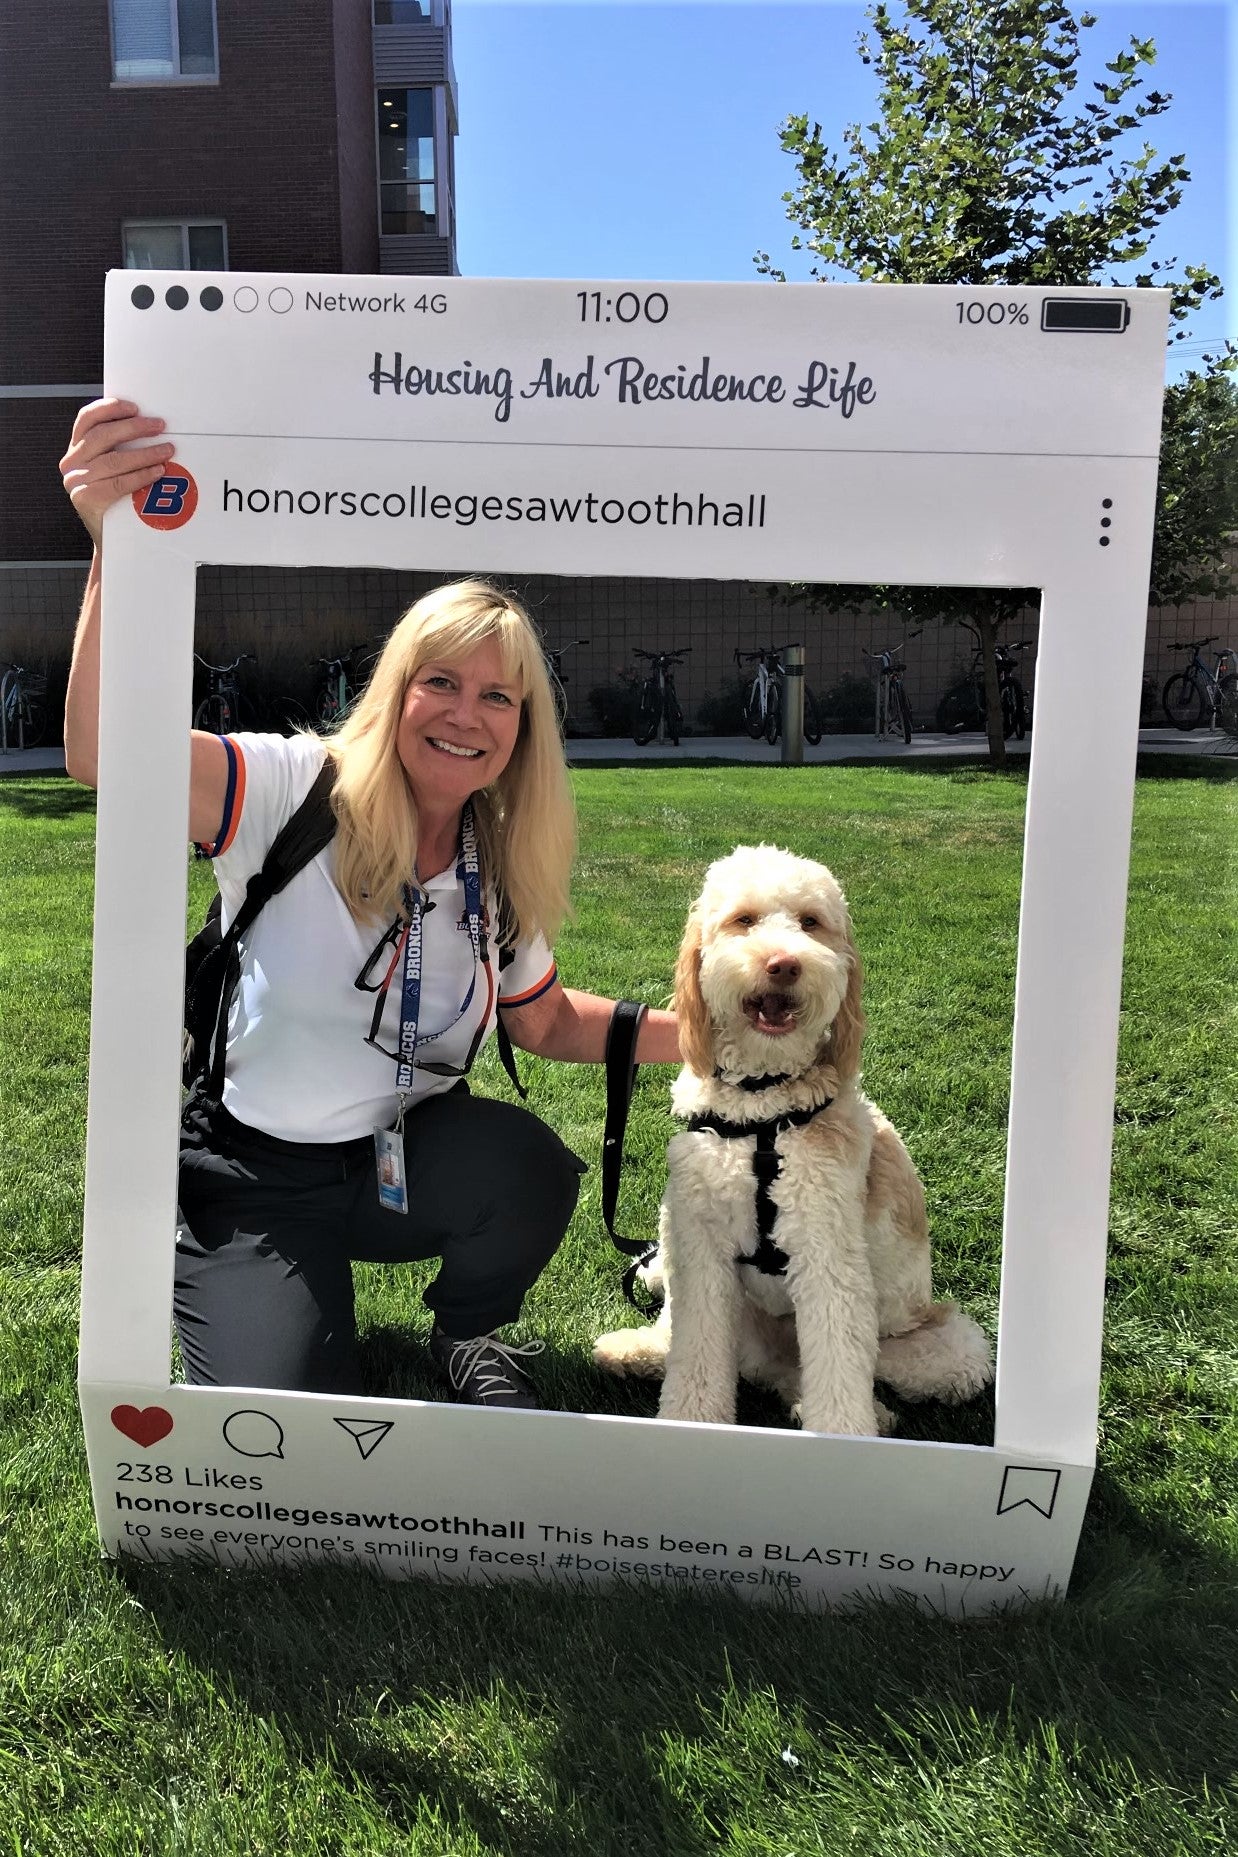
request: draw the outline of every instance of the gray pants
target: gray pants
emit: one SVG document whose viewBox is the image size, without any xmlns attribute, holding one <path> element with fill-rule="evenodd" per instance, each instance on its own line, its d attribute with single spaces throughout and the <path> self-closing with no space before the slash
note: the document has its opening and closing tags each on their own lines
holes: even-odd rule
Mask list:
<svg viewBox="0 0 1238 1857">
<path fill-rule="evenodd" d="M 189 1382 L 341 1393 L 359 1391 L 351 1261 L 395 1263 L 441 1256 L 443 1265 L 423 1296 L 444 1332 L 466 1339 L 517 1319 L 525 1293 L 558 1247 L 574 1210 L 584 1165 L 539 1118 L 513 1105 L 475 1097 L 461 1086 L 413 1107 L 405 1120 L 404 1141 L 409 1214 L 391 1213 L 378 1204 L 373 1138 L 338 1144 L 290 1144 L 246 1127 L 217 1105 L 191 1099 L 182 1131 L 174 1315 Z"/>
</svg>

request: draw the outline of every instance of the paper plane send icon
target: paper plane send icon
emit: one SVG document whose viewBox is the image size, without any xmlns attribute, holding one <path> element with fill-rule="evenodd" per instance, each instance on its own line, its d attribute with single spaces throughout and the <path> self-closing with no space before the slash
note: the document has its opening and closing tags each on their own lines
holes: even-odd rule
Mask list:
<svg viewBox="0 0 1238 1857">
<path fill-rule="evenodd" d="M 333 1421 L 353 1438 L 362 1459 L 367 1459 L 393 1428 L 394 1421 L 379 1421 L 336 1417 Z"/>
</svg>

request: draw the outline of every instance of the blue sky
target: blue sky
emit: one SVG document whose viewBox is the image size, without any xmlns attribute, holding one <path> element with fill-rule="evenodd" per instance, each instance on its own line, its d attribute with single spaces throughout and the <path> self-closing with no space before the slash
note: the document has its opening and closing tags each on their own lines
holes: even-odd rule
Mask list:
<svg viewBox="0 0 1238 1857">
<path fill-rule="evenodd" d="M 802 112 L 821 122 L 827 144 L 837 147 L 844 124 L 871 118 L 872 82 L 855 49 L 866 9 L 852 3 L 778 4 L 776 0 L 703 0 L 675 7 L 634 0 L 623 7 L 586 0 L 533 5 L 519 0 L 454 0 L 454 51 L 460 96 L 457 178 L 459 264 L 464 275 L 658 279 L 753 280 L 753 252 L 763 248 L 795 278 L 808 272 L 791 251 L 781 195 L 795 183 L 794 164 L 779 147 L 778 126 L 789 113 Z M 1173 109 L 1151 125 L 1149 138 L 1162 154 L 1185 151 L 1193 179 L 1158 252 L 1218 270 L 1232 294 L 1195 319 L 1188 353 L 1238 332 L 1238 256 L 1225 180 L 1236 160 L 1232 97 L 1238 88 L 1238 19 L 1234 5 L 1186 0 L 1095 2 L 1096 27 L 1083 35 L 1091 76 L 1135 35 L 1154 38 L 1159 57 L 1146 86 L 1173 94 Z"/>
</svg>

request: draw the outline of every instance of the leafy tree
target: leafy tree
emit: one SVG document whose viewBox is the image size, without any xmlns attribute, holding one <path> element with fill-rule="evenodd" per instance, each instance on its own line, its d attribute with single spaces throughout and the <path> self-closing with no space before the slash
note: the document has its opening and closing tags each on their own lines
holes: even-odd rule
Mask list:
<svg viewBox="0 0 1238 1857">
<path fill-rule="evenodd" d="M 1190 176 L 1181 153 L 1161 159 L 1146 141 L 1138 155 L 1118 153 L 1116 141 L 1169 109 L 1170 96 L 1144 87 L 1143 71 L 1156 61 L 1154 41 L 1132 38 L 1092 87 L 1096 97 L 1075 105 L 1082 34 L 1097 22 L 1055 0 L 902 0 L 900 18 L 881 0 L 868 11 L 874 37 L 859 35 L 860 56 L 878 77 L 878 120 L 843 130 L 843 154 L 832 153 L 806 115 L 791 116 L 781 132 L 782 147 L 797 160 L 798 185 L 785 196 L 788 218 L 800 228 L 791 247 L 813 253 L 813 277 L 845 273 L 870 282 L 1068 286 L 1118 280 L 1104 273 L 1147 259 L 1153 235 L 1179 202 Z M 1220 571 L 1224 526 L 1234 522 L 1232 453 L 1228 475 L 1222 453 L 1238 351 L 1226 343 L 1224 354 L 1166 394 L 1166 478 L 1158 518 L 1157 580 L 1180 599 L 1211 586 Z M 997 627 L 1023 605 L 1024 593 L 906 588 L 798 587 L 790 595 L 835 610 L 865 598 L 903 613 L 915 624 L 933 618 L 968 618 L 981 634 L 991 755 L 1004 763 L 995 651 Z M 1172 340 L 1182 339 L 1190 312 L 1222 294 L 1221 281 L 1204 265 L 1188 265 L 1176 277 L 1177 257 L 1150 260 L 1133 282 L 1170 288 Z M 761 252 L 757 269 L 782 282 L 786 275 Z M 1230 498 L 1209 502 L 1208 485 L 1230 484 Z"/>
<path fill-rule="evenodd" d="M 1190 598 L 1223 598 L 1232 590 L 1233 575 L 1224 553 L 1225 539 L 1238 531 L 1238 381 L 1224 358 L 1205 372 L 1192 372 L 1166 389 L 1162 423 L 1157 514 L 1152 561 L 1150 598 L 1155 604 L 1177 605 Z"/>
</svg>

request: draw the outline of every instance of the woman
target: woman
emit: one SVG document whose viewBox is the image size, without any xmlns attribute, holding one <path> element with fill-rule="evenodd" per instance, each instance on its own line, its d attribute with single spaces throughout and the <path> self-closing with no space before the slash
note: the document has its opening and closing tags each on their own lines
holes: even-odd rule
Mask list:
<svg viewBox="0 0 1238 1857">
<path fill-rule="evenodd" d="M 425 596 L 397 624 L 355 709 L 333 738 L 192 734 L 189 833 L 214 855 L 227 927 L 280 827 L 299 807 L 328 756 L 334 765 L 335 838 L 264 909 L 245 939 L 241 978 L 232 999 L 221 1097 L 196 1090 L 186 1106 L 182 1137 L 175 1318 L 190 1381 L 342 1393 L 359 1390 L 350 1262 L 443 1259 L 424 1297 L 435 1317 L 429 1352 L 459 1402 L 532 1408 L 538 1402 L 517 1358 L 541 1349 L 505 1345 L 492 1331 L 517 1318 L 523 1297 L 561 1241 L 575 1205 L 582 1164 L 539 1119 L 511 1105 L 471 1097 L 462 1077 L 501 1010 L 513 1044 L 564 1061 L 601 1061 L 614 1003 L 560 986 L 550 948 L 567 906 L 575 825 L 552 698 L 536 633 L 518 604 L 481 581 L 466 581 Z M 66 770 L 83 784 L 96 785 L 102 517 L 111 504 L 157 480 L 174 452 L 132 402 L 106 399 L 82 409 L 61 467 L 68 493 L 95 545 L 65 703 Z M 650 1011 L 640 1030 L 640 1061 L 678 1062 L 674 1014 Z"/>
</svg>

